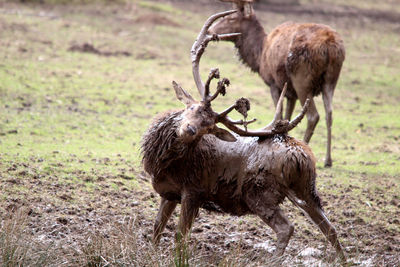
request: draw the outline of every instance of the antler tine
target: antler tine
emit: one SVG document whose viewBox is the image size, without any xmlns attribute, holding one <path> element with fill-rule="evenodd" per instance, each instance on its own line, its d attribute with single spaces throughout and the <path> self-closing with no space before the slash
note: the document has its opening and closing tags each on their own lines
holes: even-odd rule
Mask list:
<svg viewBox="0 0 400 267">
<path fill-rule="evenodd" d="M 299 124 L 303 118 L 306 113 L 307 112 L 310 101 L 310 100 L 311 99 L 307 98 L 302 108 L 301 113 L 296 116 L 293 120 L 289 122 L 288 129 L 287 131 L 289 131 L 291 130 Z"/>
<path fill-rule="evenodd" d="M 217 120 L 222 122 L 224 118 L 226 118 L 227 115 L 236 108 L 237 105 L 235 104 L 233 105 L 232 105 L 228 108 L 226 109 L 222 112 L 218 114 Z"/>
<path fill-rule="evenodd" d="M 282 91 L 276 107 L 276 109 L 273 121 L 264 128 L 265 129 L 271 129 L 282 116 L 282 109 L 284 97 L 286 93 L 287 89 L 287 83 L 285 83 L 285 84 Z"/>
<path fill-rule="evenodd" d="M 309 103 L 309 99 L 307 99 L 304 105 L 300 114 L 294 119 L 290 122 L 286 120 L 281 120 L 280 117 L 282 113 L 282 107 L 283 99 L 285 95 L 287 88 L 287 84 L 285 84 L 278 102 L 275 115 L 273 120 L 268 126 L 258 130 L 247 130 L 247 125 L 256 120 L 252 120 L 247 122 L 242 120 L 238 121 L 234 121 L 230 119 L 227 115 L 234 109 L 238 109 L 239 105 L 239 100 L 233 105 L 219 114 L 218 113 L 217 121 L 225 125 L 229 129 L 234 132 L 242 136 L 249 136 L 268 137 L 272 136 L 276 134 L 282 134 L 286 133 L 291 130 L 298 125 L 303 118 L 307 110 Z M 236 125 L 244 125 L 245 129 L 239 127 Z"/>
<path fill-rule="evenodd" d="M 226 38 L 239 35 L 238 33 L 218 35 L 207 35 L 207 31 L 214 21 L 220 18 L 231 14 L 237 12 L 237 10 L 231 10 L 229 11 L 221 12 L 213 15 L 209 17 L 203 26 L 196 40 L 193 45 L 191 50 L 192 68 L 193 76 L 197 87 L 199 92 L 204 100 L 207 96 L 205 90 L 205 86 L 201 80 L 199 70 L 199 62 L 202 55 L 206 47 L 210 41 L 214 40 L 218 40 L 221 38 Z"/>
<path fill-rule="evenodd" d="M 225 2 L 229 2 L 233 3 L 234 8 L 237 8 L 238 10 L 242 10 L 240 9 L 244 8 L 244 13 L 245 17 L 249 17 L 253 14 L 253 10 L 252 3 L 255 1 L 253 0 L 221 0 L 219 1 Z"/>
<path fill-rule="evenodd" d="M 209 87 L 212 79 L 217 78 L 215 79 L 219 79 L 220 75 L 219 70 L 218 68 L 212 68 L 210 72 L 207 80 L 205 84 L 205 96 L 208 96 L 210 92 Z"/>
<path fill-rule="evenodd" d="M 229 79 L 225 78 L 222 78 L 224 79 L 218 81 L 217 88 L 216 92 L 211 96 L 206 96 L 204 101 L 209 102 L 209 103 L 215 99 L 219 94 L 222 94 L 224 96 L 226 93 L 226 87 L 230 85 L 230 83 Z"/>
<path fill-rule="evenodd" d="M 272 136 L 277 133 L 270 131 L 258 130 L 252 131 L 254 130 L 245 130 L 235 125 L 246 125 L 256 121 L 256 119 L 246 122 L 242 120 L 238 121 L 234 121 L 229 118 L 230 117 L 225 116 L 218 119 L 218 122 L 224 124 L 227 128 L 241 136 L 252 136 L 265 137 Z"/>
</svg>

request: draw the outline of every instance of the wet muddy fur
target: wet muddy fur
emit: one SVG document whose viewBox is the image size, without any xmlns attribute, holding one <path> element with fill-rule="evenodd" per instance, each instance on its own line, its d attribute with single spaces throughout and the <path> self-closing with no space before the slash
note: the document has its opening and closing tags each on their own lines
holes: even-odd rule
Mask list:
<svg viewBox="0 0 400 267">
<path fill-rule="evenodd" d="M 315 187 L 315 158 L 307 145 L 286 135 L 277 135 L 272 138 L 261 139 L 250 137 L 237 137 L 237 141 L 232 143 L 219 140 L 215 136 L 207 134 L 188 144 L 181 141 L 176 134 L 180 123 L 180 115 L 182 111 L 164 113 L 156 119 L 143 137 L 142 144 L 143 165 L 146 172 L 150 174 L 154 188 L 162 198 L 160 208 L 154 227 L 154 242 L 158 242 L 161 234 L 168 220 L 177 204 L 181 202 L 181 212 L 179 226 L 179 231 L 184 235 L 188 232 L 194 219 L 197 215 L 200 208 L 227 213 L 238 216 L 249 214 L 256 214 L 276 232 L 278 236 L 276 254 L 282 255 L 294 230 L 292 225 L 279 207 L 286 196 L 296 205 L 305 211 L 319 227 L 341 256 L 343 255 L 335 230 L 323 213 L 320 199 Z"/>
</svg>

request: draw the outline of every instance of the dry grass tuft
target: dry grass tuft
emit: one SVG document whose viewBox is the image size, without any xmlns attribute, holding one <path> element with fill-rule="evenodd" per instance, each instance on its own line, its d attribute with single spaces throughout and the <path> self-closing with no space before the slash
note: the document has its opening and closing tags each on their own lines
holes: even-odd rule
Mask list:
<svg viewBox="0 0 400 267">
<path fill-rule="evenodd" d="M 163 254 L 162 251 L 156 249 L 140 227 L 140 222 L 134 217 L 127 217 L 118 222 L 110 223 L 103 232 L 97 232 L 88 234 L 86 241 L 80 247 L 76 252 L 76 256 L 77 262 L 71 262 L 71 264 L 82 266 L 165 266 L 173 260 L 168 257 L 169 253 Z"/>
<path fill-rule="evenodd" d="M 41 266 L 50 265 L 53 259 L 53 244 L 51 243 L 46 245 L 35 241 L 32 235 L 28 231 L 27 223 L 28 221 L 28 210 L 23 208 L 10 212 L 0 221 L 0 265 L 9 267 L 14 266 Z"/>
<path fill-rule="evenodd" d="M 36 239 L 33 235 L 29 233 L 29 211 L 23 207 L 15 211 L 8 213 L 1 222 L 0 235 L 0 265 L 9 267 L 14 266 L 86 266 L 90 267 L 99 266 L 166 266 L 173 262 L 173 251 L 163 251 L 155 249 L 144 233 L 140 228 L 140 223 L 134 218 L 127 217 L 120 221 L 116 222 L 112 222 L 100 231 L 89 233 L 77 247 L 62 243 L 55 244 L 55 243 L 46 244 Z"/>
</svg>

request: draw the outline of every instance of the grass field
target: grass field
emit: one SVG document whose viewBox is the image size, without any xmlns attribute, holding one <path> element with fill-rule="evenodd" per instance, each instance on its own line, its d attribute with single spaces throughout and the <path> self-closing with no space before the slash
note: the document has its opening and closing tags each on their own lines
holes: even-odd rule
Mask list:
<svg viewBox="0 0 400 267">
<path fill-rule="evenodd" d="M 162 1 L 123 1 L 111 4 L 91 2 L 83 5 L 23 4 L 16 2 L 0 2 L 0 261 L 3 266 L 165 266 L 174 265 L 174 233 L 177 222 L 177 213 L 167 227 L 159 248 L 153 248 L 149 240 L 159 200 L 140 164 L 140 139 L 153 117 L 159 112 L 182 107 L 175 97 L 171 84 L 174 79 L 193 94 L 197 96 L 191 73 L 189 50 L 202 24 L 210 14 L 227 9 L 230 5 L 176 1 L 169 3 Z M 264 5 L 256 11 L 267 31 L 287 20 L 325 23 L 336 29 L 345 41 L 346 59 L 334 97 L 333 150 L 333 168 L 323 168 L 326 137 L 325 116 L 321 97 L 315 99 L 321 118 L 310 144 L 317 159 L 318 177 L 317 183 L 327 214 L 339 232 L 351 264 L 365 266 L 398 266 L 400 262 L 400 43 L 400 23 L 389 18 L 399 15 L 400 2 L 387 0 L 377 7 L 374 1 L 336 1 L 301 1 L 300 12 L 274 12 Z M 188 247 L 189 263 L 194 266 L 256 266 L 272 264 L 271 253 L 275 238 L 273 231 L 255 217 L 234 218 L 202 212 L 196 220 Z M 268 89 L 258 76 L 239 63 L 232 44 L 221 42 L 210 45 L 202 59 L 201 72 L 205 78 L 210 68 L 219 67 L 222 75 L 230 78 L 232 84 L 226 96 L 215 101 L 213 108 L 220 111 L 241 96 L 248 97 L 253 105 L 249 117 L 257 117 L 256 127 L 268 123 L 273 116 L 273 104 Z M 297 228 L 282 262 L 286 266 L 336 265 L 333 249 L 327 244 L 322 234 L 296 209 L 286 202 L 284 208 Z M 303 121 L 290 135 L 301 139 L 306 128 Z M 346 14 L 344 4 L 359 12 L 357 18 Z M 383 17 L 370 16 L 369 9 L 377 9 Z"/>
</svg>

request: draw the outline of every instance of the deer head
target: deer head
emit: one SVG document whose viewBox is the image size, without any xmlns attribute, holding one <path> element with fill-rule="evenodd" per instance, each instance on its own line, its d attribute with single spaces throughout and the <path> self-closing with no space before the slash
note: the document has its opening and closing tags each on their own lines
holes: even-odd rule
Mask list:
<svg viewBox="0 0 400 267">
<path fill-rule="evenodd" d="M 253 0 L 219 0 L 225 2 L 232 2 L 234 7 L 237 12 L 225 17 L 213 25 L 209 30 L 209 34 L 221 34 L 235 32 L 241 32 L 242 24 L 251 19 L 254 15 L 254 11 L 252 5 Z M 233 36 L 226 40 L 234 41 L 238 36 Z"/>
<path fill-rule="evenodd" d="M 178 137 L 186 143 L 189 143 L 200 138 L 205 134 L 212 134 L 222 140 L 230 142 L 236 141 L 236 138 L 228 131 L 220 128 L 216 125 L 218 116 L 219 115 L 212 110 L 210 100 L 197 101 L 186 91 L 174 81 L 173 85 L 177 98 L 187 106 L 180 117 L 181 121 L 180 126 L 177 130 Z"/>
<path fill-rule="evenodd" d="M 235 109 L 247 118 L 247 112 L 250 108 L 250 102 L 244 98 L 239 99 L 235 104 L 220 113 L 212 111 L 211 102 L 220 94 L 225 95 L 226 91 L 226 87 L 231 83 L 226 78 L 220 79 L 219 69 L 211 69 L 206 84 L 201 81 L 199 70 L 199 65 L 200 59 L 210 41 L 225 39 L 234 37 L 241 34 L 235 33 L 215 34 L 211 35 L 207 34 L 208 29 L 218 18 L 230 15 L 238 12 L 234 10 L 215 14 L 208 19 L 204 25 L 192 47 L 191 52 L 193 77 L 202 100 L 197 102 L 190 94 L 173 80 L 173 86 L 177 97 L 186 107 L 179 119 L 181 120 L 177 132 L 178 137 L 185 142 L 189 143 L 199 139 L 205 134 L 212 134 L 222 140 L 232 142 L 237 140 L 229 131 L 219 128 L 216 124 L 221 123 L 234 132 L 243 136 L 262 136 L 267 137 L 275 134 L 288 132 L 296 126 L 302 119 L 307 109 L 308 100 L 299 115 L 291 122 L 279 120 L 281 116 L 283 99 L 286 92 L 286 84 L 283 90 L 279 101 L 273 121 L 265 127 L 255 131 L 247 130 L 247 125 L 256 120 L 246 121 L 242 120 L 236 121 L 231 120 L 227 115 Z M 213 79 L 219 79 L 216 91 L 213 95 L 210 95 L 210 84 Z M 244 130 L 236 125 L 242 125 L 246 128 Z"/>
</svg>

